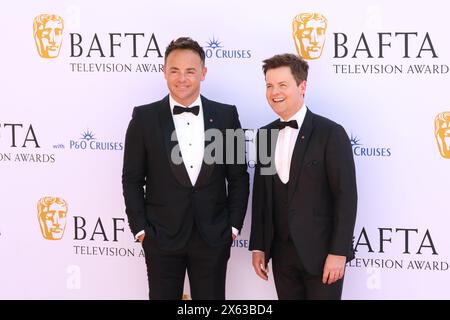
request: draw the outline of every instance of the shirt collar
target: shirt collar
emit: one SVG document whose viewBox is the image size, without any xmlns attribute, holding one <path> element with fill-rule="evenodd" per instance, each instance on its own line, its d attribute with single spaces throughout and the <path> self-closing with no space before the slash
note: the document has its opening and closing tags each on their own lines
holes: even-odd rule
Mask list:
<svg viewBox="0 0 450 320">
<path fill-rule="evenodd" d="M 306 105 L 304 103 L 301 108 L 291 117 L 287 120 L 287 121 L 296 120 L 299 128 L 300 129 L 306 115 L 307 109 Z M 280 121 L 285 121 L 281 118 L 280 117 Z"/>
</svg>

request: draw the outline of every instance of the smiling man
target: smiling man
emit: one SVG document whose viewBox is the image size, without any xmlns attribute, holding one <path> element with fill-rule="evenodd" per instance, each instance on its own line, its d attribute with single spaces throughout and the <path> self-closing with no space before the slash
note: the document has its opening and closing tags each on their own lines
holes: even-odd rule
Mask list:
<svg viewBox="0 0 450 320">
<path fill-rule="evenodd" d="M 252 223 L 249 249 L 253 251 L 252 262 L 256 274 L 264 280 L 268 279 L 268 261 L 272 259 L 274 279 L 279 299 L 340 299 L 341 295 L 346 261 L 353 259 L 352 239 L 356 216 L 357 196 L 354 161 L 350 141 L 343 127 L 332 121 L 311 112 L 303 102 L 307 85 L 308 65 L 306 61 L 292 54 L 284 54 L 275 56 L 264 61 L 263 69 L 266 82 L 266 97 L 269 104 L 279 119 L 260 129 L 258 133 L 258 148 L 253 189 Z M 264 170 L 272 163 L 262 163 L 260 159 L 267 156 L 262 150 L 268 150 L 270 159 L 275 163 L 275 170 Z M 269 134 L 262 134 L 265 129 Z M 271 148 L 272 143 L 275 143 L 275 148 Z"/>
<path fill-rule="evenodd" d="M 225 277 L 232 241 L 237 235 L 242 226 L 246 211 L 249 192 L 249 180 L 246 163 L 213 163 L 204 161 L 208 130 L 224 131 L 241 128 L 236 107 L 209 100 L 200 94 L 200 86 L 207 74 L 204 49 L 195 41 L 185 37 L 171 41 L 165 52 L 164 76 L 170 93 L 160 101 L 134 108 L 133 115 L 126 134 L 122 180 L 126 209 L 130 228 L 135 238 L 141 242 L 145 252 L 148 278 L 150 299 L 165 299 L 176 300 L 182 298 L 186 269 L 189 277 L 192 299 L 225 299 Z M 173 157 L 176 147 L 181 153 L 181 163 L 178 157 Z M 231 150 L 244 155 L 245 150 Z"/>
</svg>

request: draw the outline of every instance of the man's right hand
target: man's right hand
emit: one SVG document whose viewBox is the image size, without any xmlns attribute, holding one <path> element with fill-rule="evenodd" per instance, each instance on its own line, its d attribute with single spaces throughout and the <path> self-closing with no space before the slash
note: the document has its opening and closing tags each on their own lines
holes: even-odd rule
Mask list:
<svg viewBox="0 0 450 320">
<path fill-rule="evenodd" d="M 145 234 L 141 234 L 143 235 L 138 236 L 138 238 L 137 238 L 140 243 L 142 244 L 145 237 Z"/>
<path fill-rule="evenodd" d="M 260 251 L 253 251 L 252 254 L 252 264 L 255 271 L 258 276 L 264 280 L 268 281 L 268 275 L 269 271 L 268 267 L 265 263 L 265 253 Z"/>
</svg>

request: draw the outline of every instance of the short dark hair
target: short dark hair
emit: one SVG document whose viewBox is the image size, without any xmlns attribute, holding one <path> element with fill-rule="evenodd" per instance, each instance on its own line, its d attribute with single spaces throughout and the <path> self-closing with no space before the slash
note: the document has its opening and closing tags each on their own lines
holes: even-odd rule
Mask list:
<svg viewBox="0 0 450 320">
<path fill-rule="evenodd" d="M 205 53 L 203 49 L 198 43 L 198 42 L 194 40 L 189 37 L 181 37 L 179 38 L 171 41 L 167 47 L 165 53 L 164 62 L 166 62 L 167 58 L 172 51 L 180 49 L 186 50 L 190 50 L 196 53 L 200 56 L 203 66 L 205 63 Z"/>
<path fill-rule="evenodd" d="M 264 59 L 262 68 L 265 76 L 268 70 L 277 68 L 285 66 L 289 67 L 298 86 L 301 82 L 307 80 L 308 74 L 309 65 L 305 60 L 298 56 L 293 54 L 279 54 L 265 60 Z"/>
</svg>

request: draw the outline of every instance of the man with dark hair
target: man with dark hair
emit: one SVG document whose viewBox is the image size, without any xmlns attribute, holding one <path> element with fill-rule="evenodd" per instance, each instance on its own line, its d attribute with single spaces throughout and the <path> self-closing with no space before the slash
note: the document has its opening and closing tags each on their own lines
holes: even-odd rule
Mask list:
<svg viewBox="0 0 450 320">
<path fill-rule="evenodd" d="M 312 113 L 304 104 L 308 72 L 308 65 L 306 61 L 292 54 L 281 54 L 264 61 L 263 69 L 266 82 L 266 97 L 273 110 L 280 118 L 259 130 L 257 141 L 258 146 L 253 191 L 252 223 L 249 249 L 253 251 L 252 262 L 256 274 L 264 280 L 268 279 L 267 264 L 271 257 L 275 284 L 279 299 L 341 299 L 342 288 L 346 262 L 354 258 L 352 240 L 357 208 L 357 195 L 354 160 L 350 141 L 342 126 L 328 119 Z M 275 170 L 267 170 L 274 163 Z M 263 158 L 271 161 L 262 162 Z"/>
<path fill-rule="evenodd" d="M 126 134 L 122 180 L 126 211 L 131 231 L 142 244 L 146 258 L 150 299 L 182 299 L 186 269 L 190 283 L 192 299 L 225 299 L 225 279 L 231 244 L 242 226 L 246 210 L 249 192 L 249 181 L 246 164 L 229 164 L 205 162 L 208 139 L 207 130 L 239 129 L 240 124 L 236 107 L 209 100 L 200 95 L 200 84 L 206 77 L 205 52 L 195 40 L 183 37 L 171 42 L 165 52 L 164 74 L 170 94 L 160 101 L 134 108 L 133 115 Z M 246 150 L 233 150 L 242 153 Z M 177 161 L 181 153 L 181 161 Z"/>
</svg>

